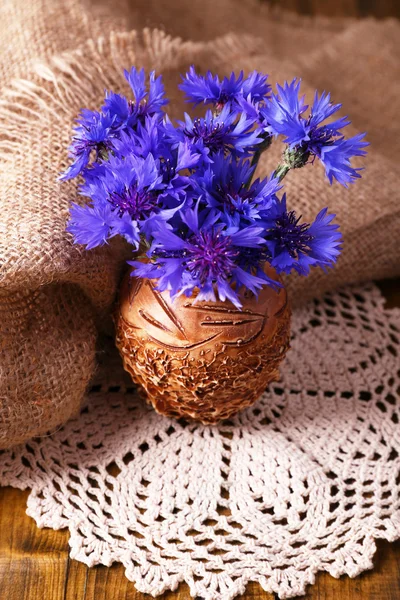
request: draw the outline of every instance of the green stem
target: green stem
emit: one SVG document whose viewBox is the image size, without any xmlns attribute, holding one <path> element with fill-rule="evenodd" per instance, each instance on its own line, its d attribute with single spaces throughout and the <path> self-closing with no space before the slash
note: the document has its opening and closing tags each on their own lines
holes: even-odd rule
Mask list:
<svg viewBox="0 0 400 600">
<path fill-rule="evenodd" d="M 246 188 L 249 188 L 256 170 L 260 157 L 264 151 L 268 149 L 272 142 L 272 138 L 269 134 L 265 134 L 268 136 L 264 138 L 264 141 L 259 144 L 256 151 L 253 156 L 251 161 L 250 166 L 255 168 L 252 177 L 251 175 L 245 185 Z"/>
<path fill-rule="evenodd" d="M 273 174 L 273 177 L 275 177 L 279 179 L 281 182 L 290 170 L 290 166 L 285 163 L 278 165 Z"/>
<path fill-rule="evenodd" d="M 149 243 L 143 234 L 140 237 L 140 241 L 138 250 L 137 251 L 137 257 L 140 261 L 143 258 L 147 258 L 146 254 L 149 249 L 150 249 L 150 245 Z"/>
<path fill-rule="evenodd" d="M 306 164 L 310 156 L 310 152 L 306 149 L 299 147 L 292 149 L 287 147 L 283 154 L 283 163 L 278 165 L 274 173 L 275 177 L 279 178 L 279 181 L 282 181 L 283 179 L 291 169 L 295 169 L 302 168 Z"/>
<path fill-rule="evenodd" d="M 101 160 L 105 162 L 106 161 L 109 159 L 109 153 L 105 147 L 102 147 L 99 152 L 99 157 Z"/>
</svg>

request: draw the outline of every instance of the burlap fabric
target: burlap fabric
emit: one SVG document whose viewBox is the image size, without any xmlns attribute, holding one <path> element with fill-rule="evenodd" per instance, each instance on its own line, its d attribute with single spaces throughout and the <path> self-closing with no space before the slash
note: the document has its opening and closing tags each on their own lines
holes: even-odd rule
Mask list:
<svg viewBox="0 0 400 600">
<path fill-rule="evenodd" d="M 306 93 L 311 94 L 314 86 L 332 91 L 335 101 L 342 101 L 357 130 L 367 130 L 371 147 L 363 181 L 347 191 L 337 186 L 329 188 L 318 165 L 289 174 L 287 185 L 290 202 L 307 219 L 327 204 L 337 212 L 344 236 L 344 251 L 336 269 L 327 276 L 316 272 L 308 279 L 291 278 L 288 284 L 294 304 L 342 284 L 374 278 L 396 276 L 400 271 L 400 211 L 397 198 L 400 178 L 396 168 L 396 153 L 400 127 L 396 112 L 399 91 L 399 24 L 393 21 L 377 22 L 370 20 L 359 22 L 295 20 L 271 13 L 257 3 L 228 0 L 217 4 L 209 0 L 187 4 L 181 0 L 164 6 L 154 2 L 92 2 L 81 0 L 4 0 L 0 8 L 0 162 L 1 166 L 0 279 L 0 449 L 63 424 L 77 409 L 95 367 L 96 330 L 106 321 L 114 298 L 128 248 L 118 242 L 89 253 L 73 245 L 65 230 L 70 201 L 76 199 L 76 183 L 59 184 L 55 178 L 67 163 L 67 151 L 73 120 L 82 106 L 97 108 L 106 88 L 127 92 L 121 71 L 134 64 L 162 71 L 172 102 L 171 113 L 177 117 L 184 105 L 175 88 L 181 72 L 193 63 L 201 70 L 211 68 L 223 74 L 233 69 L 258 69 L 270 73 L 273 81 L 302 74 Z M 269 171 L 278 159 L 274 148 L 260 165 L 260 173 Z M 156 30 L 142 30 L 142 25 L 158 25 L 185 38 L 185 42 Z"/>
</svg>

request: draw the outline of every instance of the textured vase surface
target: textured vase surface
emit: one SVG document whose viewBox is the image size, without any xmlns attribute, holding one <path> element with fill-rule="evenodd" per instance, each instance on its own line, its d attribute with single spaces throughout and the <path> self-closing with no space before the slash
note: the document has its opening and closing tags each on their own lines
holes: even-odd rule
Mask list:
<svg viewBox="0 0 400 600">
<path fill-rule="evenodd" d="M 132 277 L 127 273 L 121 287 L 116 317 L 116 342 L 124 363 L 124 367 L 144 390 L 147 398 L 158 412 L 167 416 L 193 418 L 207 424 L 219 421 L 254 403 L 269 383 L 279 377 L 278 367 L 289 347 L 290 325 L 290 309 L 285 288 L 264 287 L 257 298 L 247 291 L 241 298 L 244 307 L 239 311 L 231 302 L 196 301 L 195 295 L 189 298 L 182 296 L 172 302 L 169 292 L 158 292 L 154 281 Z M 270 267 L 266 267 L 267 275 L 279 281 L 278 274 Z"/>
</svg>

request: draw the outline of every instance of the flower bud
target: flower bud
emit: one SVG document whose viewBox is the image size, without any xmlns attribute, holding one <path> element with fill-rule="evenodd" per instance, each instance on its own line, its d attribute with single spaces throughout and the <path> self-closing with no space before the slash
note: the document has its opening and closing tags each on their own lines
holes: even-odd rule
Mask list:
<svg viewBox="0 0 400 600">
<path fill-rule="evenodd" d="M 300 147 L 291 148 L 288 146 L 284 152 L 284 162 L 290 169 L 299 168 L 303 167 L 308 161 L 310 155 L 309 151 Z"/>
</svg>

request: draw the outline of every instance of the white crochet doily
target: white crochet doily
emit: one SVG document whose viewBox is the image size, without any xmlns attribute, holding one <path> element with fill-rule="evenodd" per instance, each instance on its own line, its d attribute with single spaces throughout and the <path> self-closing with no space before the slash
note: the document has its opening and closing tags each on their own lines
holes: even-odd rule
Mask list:
<svg viewBox="0 0 400 600">
<path fill-rule="evenodd" d="M 138 590 L 155 595 L 186 581 L 193 595 L 209 600 L 228 600 L 243 592 L 248 581 L 258 581 L 265 590 L 286 598 L 302 594 L 320 569 L 337 577 L 346 573 L 352 577 L 371 567 L 376 537 L 391 540 L 400 537 L 399 335 L 400 310 L 385 311 L 379 289 L 371 285 L 332 294 L 294 313 L 292 346 L 282 369 L 282 381 L 273 384 L 256 405 L 228 421 L 213 427 L 162 418 L 137 397 L 133 385 L 121 371 L 118 358 L 101 355 L 104 366 L 80 416 L 49 437 L 34 440 L 0 455 L 0 483 L 31 490 L 27 510 L 40 527 L 70 528 L 71 557 L 90 565 L 121 562 Z"/>
</svg>

